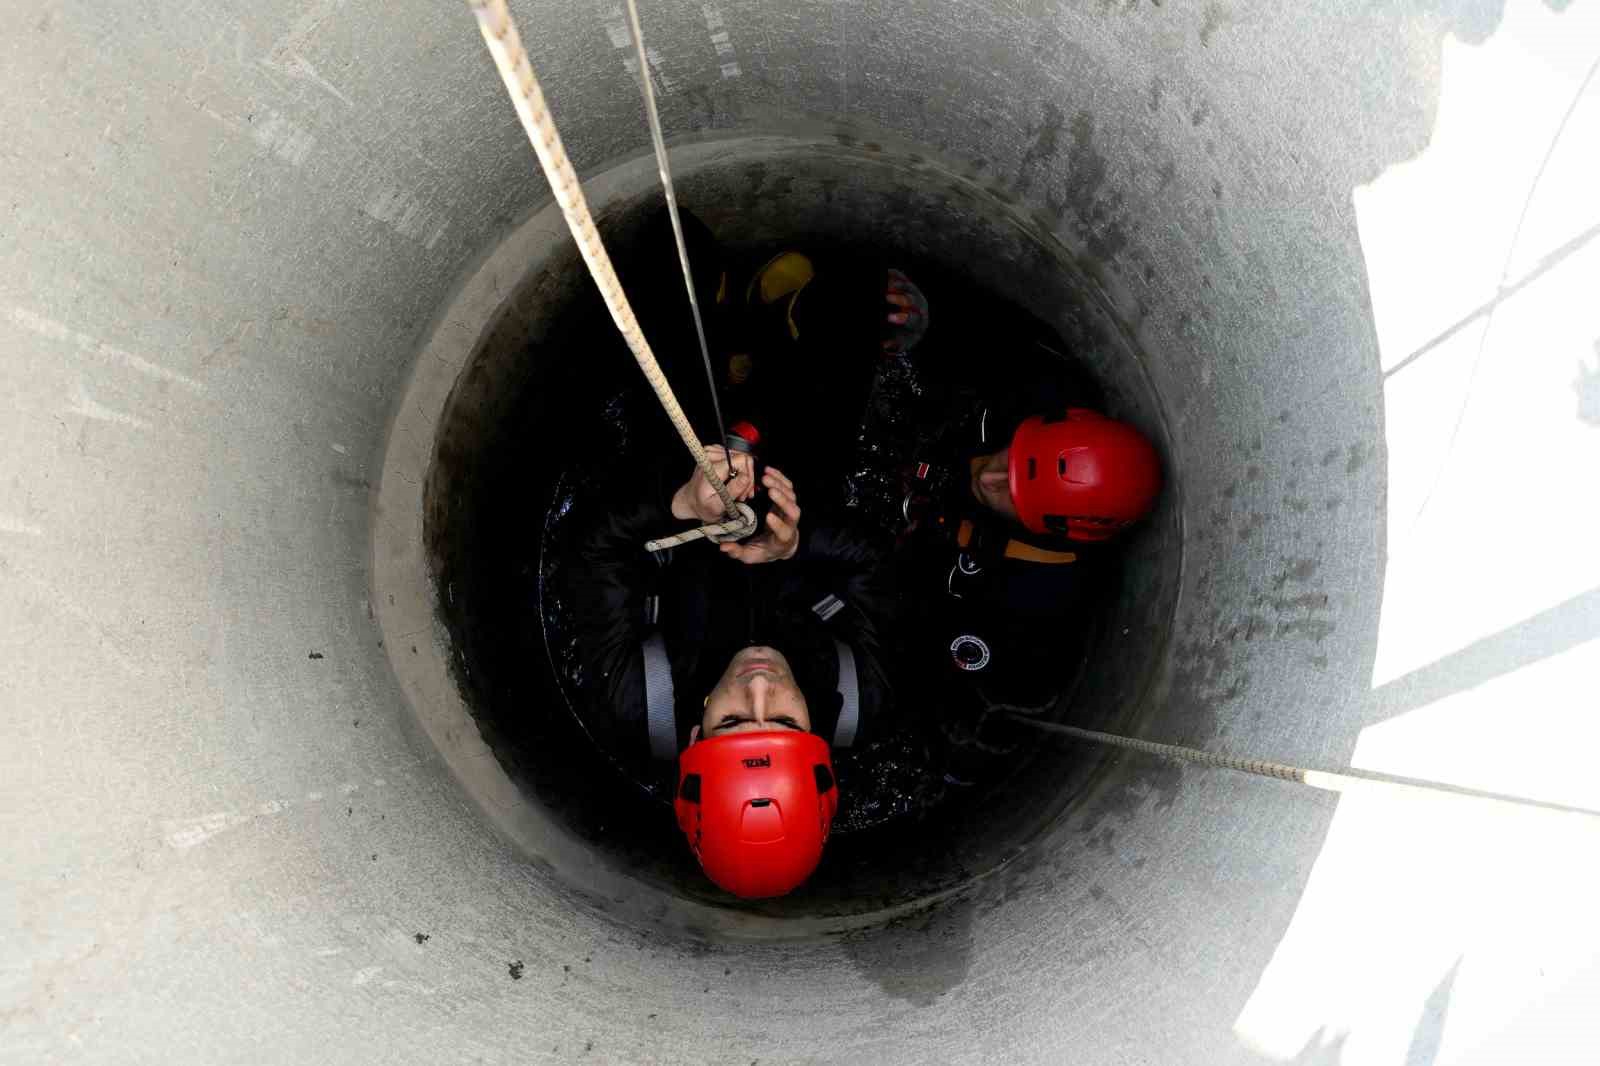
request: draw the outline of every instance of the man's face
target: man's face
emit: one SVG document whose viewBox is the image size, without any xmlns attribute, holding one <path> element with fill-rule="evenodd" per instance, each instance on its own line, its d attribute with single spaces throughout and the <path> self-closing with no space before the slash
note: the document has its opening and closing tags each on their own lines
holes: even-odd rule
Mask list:
<svg viewBox="0 0 1600 1066">
<path fill-rule="evenodd" d="M 695 729 L 692 741 L 735 733 L 788 729 L 809 733 L 811 722 L 806 703 L 785 657 L 772 647 L 752 646 L 735 655 L 706 702 L 700 726 Z"/>
<path fill-rule="evenodd" d="M 1009 448 L 988 455 L 975 457 L 971 462 L 971 492 L 975 499 L 989 509 L 1002 516 L 1013 520 L 1017 518 L 1017 512 L 1011 498 L 1009 483 Z"/>
</svg>

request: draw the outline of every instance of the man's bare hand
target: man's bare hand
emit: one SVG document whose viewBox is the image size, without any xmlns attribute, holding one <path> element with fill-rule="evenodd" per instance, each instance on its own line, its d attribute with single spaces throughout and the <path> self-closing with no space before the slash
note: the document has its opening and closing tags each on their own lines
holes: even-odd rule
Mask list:
<svg viewBox="0 0 1600 1066">
<path fill-rule="evenodd" d="M 675 492 L 671 502 L 671 512 L 675 518 L 697 520 L 703 524 L 720 523 L 724 518 L 723 504 L 714 487 L 706 479 L 702 470 L 697 466 L 691 478 Z M 725 483 L 735 502 L 746 500 L 754 493 L 753 458 L 749 453 L 734 452 L 732 457 L 733 479 Z M 720 445 L 709 445 L 705 450 L 713 469 L 724 475 L 728 469 L 727 451 Z"/>
<path fill-rule="evenodd" d="M 886 321 L 890 326 L 898 327 L 895 336 L 883 340 L 882 347 L 887 354 L 907 351 L 919 341 L 926 330 L 928 313 L 924 296 L 903 272 L 891 268 L 887 274 L 885 300 L 888 306 Z"/>
<path fill-rule="evenodd" d="M 916 307 L 915 301 L 902 290 L 891 285 L 885 295 L 886 302 L 893 308 L 887 315 L 887 320 L 890 324 L 899 325 L 905 325 L 920 314 Z"/>
<path fill-rule="evenodd" d="M 796 553 L 799 545 L 799 522 L 801 513 L 792 482 L 776 468 L 768 467 L 764 473 L 763 484 L 771 501 L 771 507 L 766 518 L 766 529 L 756 537 L 743 543 L 726 543 L 719 545 L 722 552 L 748 565 L 791 559 Z"/>
</svg>

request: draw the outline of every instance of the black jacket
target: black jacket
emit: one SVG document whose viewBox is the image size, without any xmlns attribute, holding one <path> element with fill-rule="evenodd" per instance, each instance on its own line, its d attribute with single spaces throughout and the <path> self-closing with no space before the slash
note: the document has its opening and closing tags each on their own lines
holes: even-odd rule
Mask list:
<svg viewBox="0 0 1600 1066">
<path fill-rule="evenodd" d="M 1019 313 L 986 316 L 986 322 L 1006 321 L 1012 330 L 964 380 L 951 373 L 974 340 L 939 341 L 934 332 L 915 353 L 915 367 L 934 367 L 897 401 L 892 393 L 875 399 L 915 410 L 911 424 L 886 435 L 877 476 L 886 487 L 891 476 L 923 496 L 918 529 L 902 538 L 897 561 L 906 620 L 904 631 L 909 666 L 903 688 L 908 699 L 935 699 L 948 717 L 969 720 L 997 702 L 1037 706 L 1050 702 L 1071 682 L 1094 619 L 1113 581 L 1117 558 L 1113 548 L 1064 543 L 1060 538 L 1035 536 L 983 508 L 971 495 L 969 459 L 1007 447 L 1017 426 L 1032 414 L 1060 414 L 1070 407 L 1102 408 L 1104 399 L 1088 374 L 1062 352 L 1060 342 L 1041 324 Z M 883 514 L 884 491 L 879 489 L 877 523 L 904 528 L 897 498 L 894 513 Z M 882 469 L 883 460 L 900 464 L 898 477 Z M 864 502 L 875 494 L 863 491 L 853 495 Z M 874 434 L 871 408 L 865 436 Z"/>
<path fill-rule="evenodd" d="M 903 635 L 913 673 L 924 684 L 946 694 L 945 705 L 950 714 L 967 718 L 997 703 L 1043 707 L 1071 683 L 1095 620 L 1112 588 L 1118 560 L 1112 548 L 1055 544 L 1041 548 L 998 521 L 977 513 L 959 524 L 954 534 L 944 528 L 922 529 L 905 539 L 898 558 L 907 622 Z"/>
<path fill-rule="evenodd" d="M 838 640 L 853 652 L 860 702 L 857 746 L 884 729 L 891 702 L 884 644 L 895 595 L 884 546 L 853 527 L 802 520 L 800 549 L 792 560 L 747 566 L 720 553 L 716 546 L 701 540 L 652 555 L 643 543 L 695 526 L 670 515 L 671 484 L 663 476 L 641 498 L 602 517 L 579 543 L 579 566 L 566 568 L 564 583 L 576 616 L 578 649 L 585 695 L 578 710 L 593 737 L 619 759 L 635 765 L 648 762 L 650 752 L 643 644 L 654 633 L 660 633 L 670 665 L 679 751 L 688 744 L 690 728 L 700 722 L 704 699 L 741 647 L 763 643 L 784 652 L 806 697 L 814 732 L 832 739 L 840 708 Z"/>
</svg>

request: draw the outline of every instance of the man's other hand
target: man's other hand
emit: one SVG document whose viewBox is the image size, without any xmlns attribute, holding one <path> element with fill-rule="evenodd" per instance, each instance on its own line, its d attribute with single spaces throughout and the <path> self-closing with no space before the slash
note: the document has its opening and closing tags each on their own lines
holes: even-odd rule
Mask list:
<svg viewBox="0 0 1600 1066">
<path fill-rule="evenodd" d="M 702 470 L 697 466 L 691 478 L 675 492 L 671 504 L 671 512 L 676 519 L 696 519 L 703 524 L 717 523 L 724 519 L 723 505 L 714 486 L 707 481 Z M 733 477 L 725 483 L 735 502 L 746 500 L 754 493 L 753 470 L 753 458 L 749 453 L 735 452 L 732 458 Z M 714 470 L 725 476 L 729 468 L 727 452 L 721 445 L 710 445 L 704 448 Z"/>
<path fill-rule="evenodd" d="M 754 538 L 743 543 L 726 543 L 719 545 L 722 552 L 748 565 L 790 559 L 796 554 L 799 544 L 799 520 L 801 514 L 792 482 L 776 468 L 767 467 L 762 481 L 772 504 L 766 519 L 766 529 Z"/>
<path fill-rule="evenodd" d="M 892 354 L 908 351 L 918 343 L 928 327 L 928 311 L 925 297 L 902 271 L 891 269 L 887 273 L 885 297 L 888 308 L 885 319 L 890 326 L 895 327 L 895 335 L 881 341 L 884 352 Z"/>
</svg>

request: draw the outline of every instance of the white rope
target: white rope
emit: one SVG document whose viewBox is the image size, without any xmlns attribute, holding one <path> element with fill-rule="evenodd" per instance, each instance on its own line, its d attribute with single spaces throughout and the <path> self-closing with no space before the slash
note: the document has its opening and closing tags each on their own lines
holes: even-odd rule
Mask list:
<svg viewBox="0 0 1600 1066">
<path fill-rule="evenodd" d="M 748 504 L 741 502 L 736 505 L 740 518 L 720 523 L 701 526 L 675 535 L 646 542 L 645 550 L 649 552 L 662 551 L 703 538 L 719 543 L 741 539 L 753 528 L 756 521 L 754 511 Z"/>
<path fill-rule="evenodd" d="M 505 0 L 468 0 L 488 49 L 542 167 L 553 196 L 560 207 L 585 262 L 616 325 L 671 422 L 709 484 L 715 489 L 729 518 L 741 514 L 721 476 L 716 472 L 665 378 L 641 330 L 592 219 L 584 194 L 556 129 Z"/>
<path fill-rule="evenodd" d="M 1157 757 L 1274 778 L 1340 794 L 1369 793 L 1394 796 L 1448 795 L 1459 798 L 1543 809 L 1592 817 L 1600 816 L 1596 810 L 1437 782 L 1405 778 L 1371 772 L 1339 772 L 1310 769 L 1258 759 L 1203 751 L 1186 747 L 1120 736 L 1055 722 L 1042 721 L 1015 710 L 1005 710 L 1008 719 L 1031 728 L 1107 746 L 1149 754 Z"/>
</svg>

